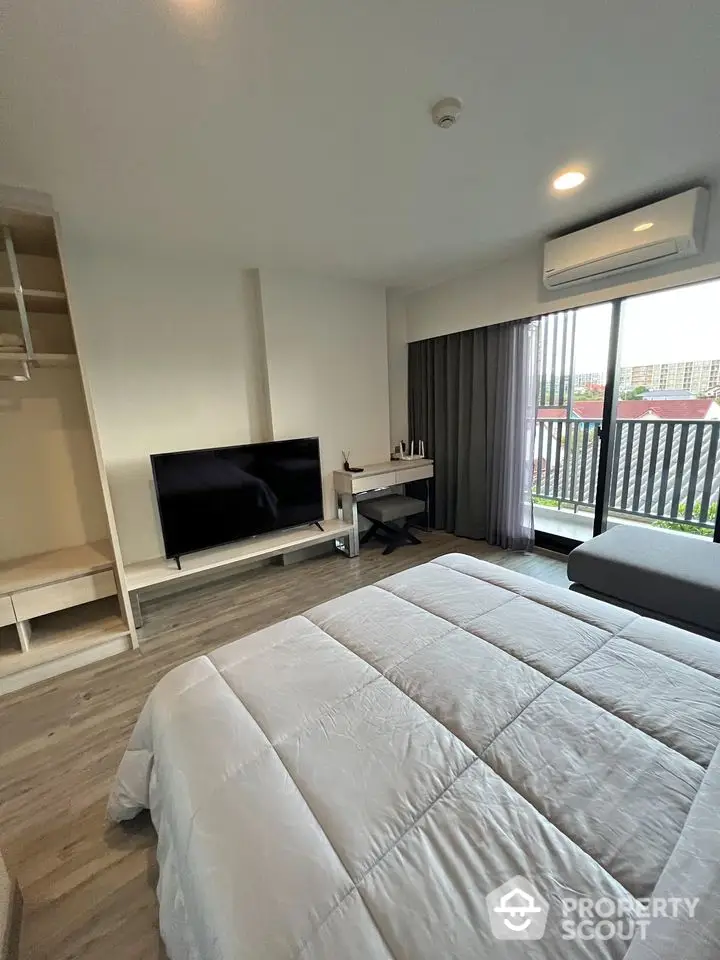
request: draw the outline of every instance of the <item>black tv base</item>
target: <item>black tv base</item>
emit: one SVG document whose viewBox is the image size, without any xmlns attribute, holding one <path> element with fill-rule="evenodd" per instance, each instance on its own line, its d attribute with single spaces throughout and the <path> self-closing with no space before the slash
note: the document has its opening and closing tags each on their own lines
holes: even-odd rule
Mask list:
<svg viewBox="0 0 720 960">
<path fill-rule="evenodd" d="M 321 532 L 325 532 L 323 527 L 319 521 L 315 521 L 311 523 L 311 526 L 316 526 Z"/>
<path fill-rule="evenodd" d="M 176 556 L 173 558 L 176 564 L 178 570 L 182 569 L 180 561 L 180 556 Z"/>
</svg>

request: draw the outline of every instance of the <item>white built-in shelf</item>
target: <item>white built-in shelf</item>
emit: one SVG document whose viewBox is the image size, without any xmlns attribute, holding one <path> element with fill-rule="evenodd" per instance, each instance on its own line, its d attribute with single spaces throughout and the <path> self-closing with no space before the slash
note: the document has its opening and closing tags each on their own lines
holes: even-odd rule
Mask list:
<svg viewBox="0 0 720 960">
<path fill-rule="evenodd" d="M 19 211 L 14 209 L 3 208 L 2 215 L 3 222 L 11 228 L 16 254 L 21 255 L 32 255 L 53 258 L 58 258 L 58 250 L 53 219 L 51 215 Z"/>
<path fill-rule="evenodd" d="M 0 563 L 0 695 L 132 648 L 136 636 L 126 616 L 127 593 L 115 551 L 107 540 L 49 551 L 62 518 L 55 517 L 53 493 L 56 487 L 75 489 L 79 522 L 68 521 L 68 537 L 83 539 L 82 526 L 86 498 L 94 518 L 101 503 L 105 503 L 107 523 L 98 527 L 115 535 L 104 467 L 93 428 L 87 388 L 81 378 L 70 309 L 49 198 L 0 187 L 0 333 L 10 334 L 18 350 L 0 349 L 0 379 L 5 400 L 0 457 L 13 462 L 4 490 L 15 514 L 7 532 L 19 549 L 48 551 Z M 48 404 L 54 409 L 71 410 L 73 416 L 53 419 L 51 443 L 44 439 Z M 44 475 L 22 485 L 23 471 L 37 470 L 38 457 L 47 465 Z M 97 461 L 97 472 L 86 454 L 92 450 Z M 6 384 L 17 380 L 17 388 Z"/>
<path fill-rule="evenodd" d="M 26 308 L 29 312 L 42 313 L 52 313 L 67 314 L 67 298 L 65 292 L 43 290 L 23 289 L 23 296 Z M 0 287 L 0 310 L 17 310 L 17 303 L 14 287 Z"/>
<path fill-rule="evenodd" d="M 25 672 L 67 658 L 76 658 L 82 654 L 82 663 L 91 662 L 95 658 L 87 653 L 95 649 L 103 656 L 107 655 L 102 648 L 110 641 L 119 641 L 117 653 L 129 646 L 129 638 L 126 645 L 123 641 L 129 636 L 129 630 L 120 615 L 117 598 L 111 597 L 45 615 L 34 621 L 32 643 L 29 651 L 23 652 L 9 641 L 11 628 L 2 628 L 0 647 L 0 679 Z"/>
<path fill-rule="evenodd" d="M 23 363 L 24 362 L 30 362 L 42 366 L 74 366 L 77 362 L 77 355 L 69 353 L 34 353 L 31 360 L 27 353 L 18 351 L 0 351 L 0 361 L 6 361 Z"/>
<path fill-rule="evenodd" d="M 104 540 L 20 558 L 0 563 L 0 595 L 15 593 L 20 591 L 64 581 L 109 569 L 113 567 L 112 552 L 110 542 Z"/>
<path fill-rule="evenodd" d="M 224 547 L 206 551 L 181 558 L 182 569 L 178 570 L 174 561 L 160 558 L 129 565 L 125 570 L 129 590 L 134 591 L 162 583 L 179 580 L 188 576 L 245 561 L 260 560 L 347 536 L 353 530 L 353 524 L 337 519 L 322 521 L 323 530 L 313 527 L 294 528 L 288 531 L 280 531 L 262 535 Z"/>
</svg>

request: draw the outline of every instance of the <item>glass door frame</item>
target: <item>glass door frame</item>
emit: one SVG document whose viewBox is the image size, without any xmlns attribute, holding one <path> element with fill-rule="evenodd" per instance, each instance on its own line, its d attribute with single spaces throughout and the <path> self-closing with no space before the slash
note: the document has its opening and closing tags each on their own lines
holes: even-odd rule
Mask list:
<svg viewBox="0 0 720 960">
<path fill-rule="evenodd" d="M 595 509 L 593 523 L 593 538 L 607 530 L 609 507 L 612 489 L 612 477 L 616 437 L 617 412 L 620 395 L 620 355 L 623 307 L 625 303 L 640 296 L 694 286 L 720 278 L 711 278 L 706 281 L 696 281 L 639 294 L 628 295 L 597 302 L 611 304 L 611 317 L 602 424 L 598 432 L 600 443 L 598 458 L 598 470 Z M 536 544 L 565 552 L 578 545 L 580 541 L 536 531 Z M 718 507 L 712 541 L 720 545 L 720 494 L 714 502 Z M 566 307 L 563 312 L 580 308 Z"/>
<path fill-rule="evenodd" d="M 616 438 L 616 426 L 619 395 L 619 368 L 618 364 L 620 349 L 621 321 L 623 298 L 610 300 L 612 309 L 609 340 L 607 369 L 604 399 L 602 425 L 599 431 L 600 446 L 595 510 L 593 528 L 593 537 L 597 537 L 607 529 L 612 477 L 611 478 L 614 449 Z"/>
</svg>

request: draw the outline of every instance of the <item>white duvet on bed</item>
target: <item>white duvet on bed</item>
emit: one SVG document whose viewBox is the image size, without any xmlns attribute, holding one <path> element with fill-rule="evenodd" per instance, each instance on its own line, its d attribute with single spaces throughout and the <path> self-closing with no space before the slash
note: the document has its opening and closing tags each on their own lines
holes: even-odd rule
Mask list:
<svg viewBox="0 0 720 960">
<path fill-rule="evenodd" d="M 720 649 L 717 644 L 465 556 L 450 555 L 357 591 L 184 664 L 164 677 L 145 704 L 108 801 L 111 819 L 124 820 L 149 807 L 158 832 L 160 925 L 171 960 L 391 960 L 623 957 L 633 960 L 711 960 L 720 956 L 720 754 Z M 575 896 L 627 901 L 651 896 L 700 898 L 693 918 L 654 920 L 644 940 L 577 941 L 563 939 L 562 899 Z M 550 907 L 543 939 L 524 943 L 494 939 L 485 896 L 518 874 L 530 880 Z"/>
</svg>

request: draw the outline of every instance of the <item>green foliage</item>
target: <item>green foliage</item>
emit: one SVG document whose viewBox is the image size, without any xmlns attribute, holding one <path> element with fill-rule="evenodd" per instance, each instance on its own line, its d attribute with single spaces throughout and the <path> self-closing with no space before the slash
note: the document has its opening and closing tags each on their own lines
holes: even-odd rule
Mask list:
<svg viewBox="0 0 720 960">
<path fill-rule="evenodd" d="M 712 537 L 714 532 L 711 527 L 701 527 L 681 521 L 669 520 L 655 520 L 651 526 L 704 536 Z M 714 526 L 717 516 L 718 509 L 717 504 L 711 504 L 708 510 L 708 517 L 706 522 L 710 523 Z M 701 509 L 701 501 L 696 501 L 693 507 L 692 514 L 693 520 L 699 520 Z M 683 516 L 686 509 L 686 503 L 681 503 L 678 508 L 678 513 Z"/>
<path fill-rule="evenodd" d="M 645 386 L 638 386 L 628 390 L 621 392 L 621 399 L 626 400 L 642 399 L 642 395 L 650 389 Z"/>
<path fill-rule="evenodd" d="M 589 384 L 586 388 L 575 392 L 574 397 L 575 401 L 597 400 L 601 400 L 604 398 L 605 386 L 600 384 Z"/>
<path fill-rule="evenodd" d="M 708 510 L 707 523 L 711 524 L 710 527 L 687 523 L 680 520 L 654 520 L 650 526 L 703 536 L 712 537 L 714 532 L 713 528 L 717 517 L 718 509 L 717 504 L 711 504 Z M 535 505 L 557 508 L 561 503 L 558 499 L 537 496 L 533 496 L 533 501 Z M 699 521 L 701 509 L 701 501 L 696 501 L 693 508 L 692 515 L 694 520 Z M 678 508 L 678 512 L 681 517 L 685 514 L 686 503 L 681 503 Z"/>
</svg>

